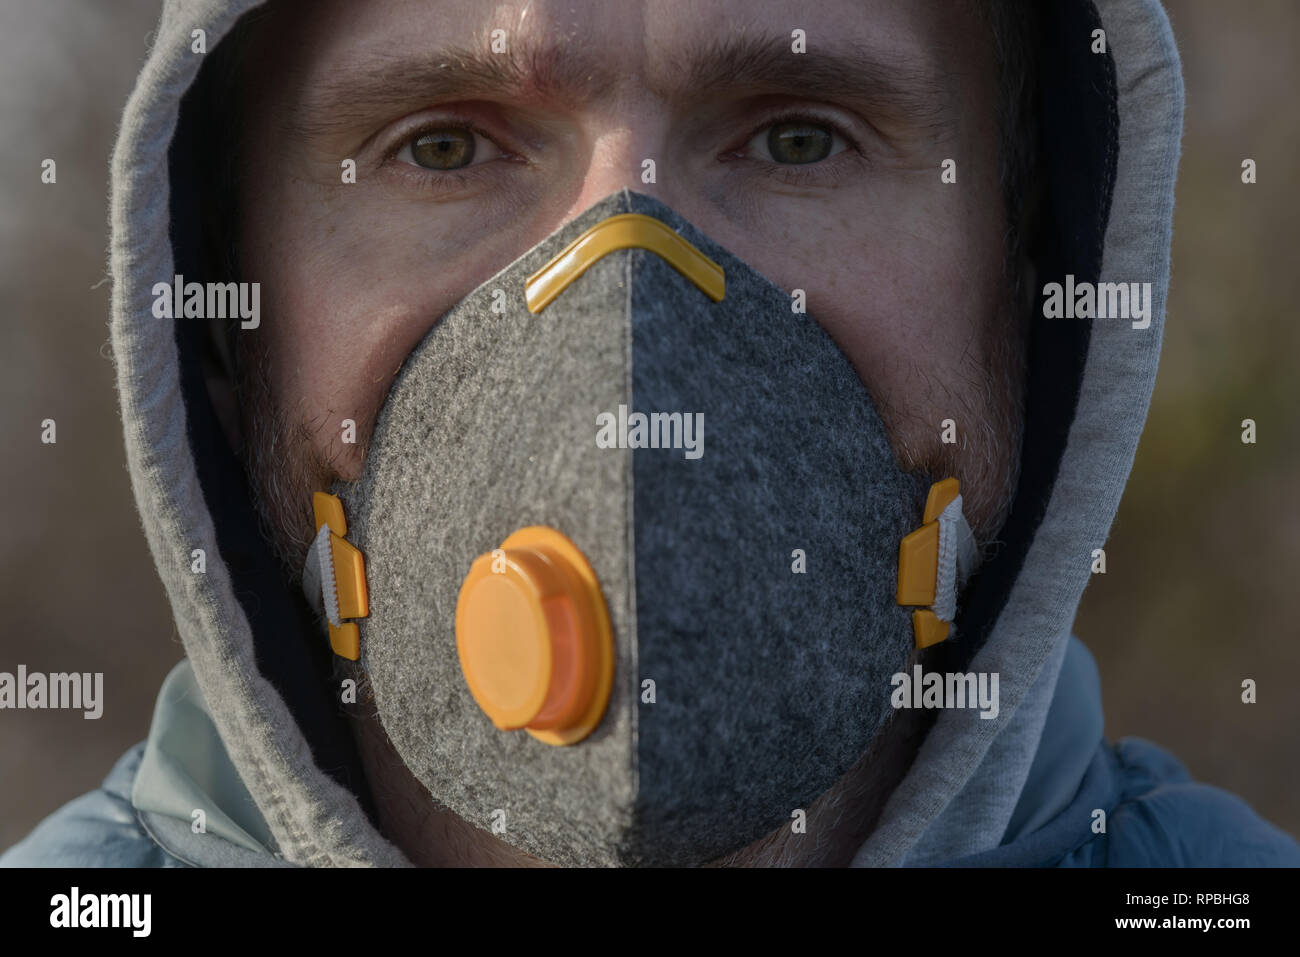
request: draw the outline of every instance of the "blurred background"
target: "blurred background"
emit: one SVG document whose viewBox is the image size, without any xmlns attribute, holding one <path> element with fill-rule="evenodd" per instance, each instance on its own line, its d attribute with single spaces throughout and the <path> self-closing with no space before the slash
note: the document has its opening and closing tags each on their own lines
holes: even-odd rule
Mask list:
<svg viewBox="0 0 1300 957">
<path fill-rule="evenodd" d="M 1293 313 L 1300 296 L 1297 238 L 1300 221 L 1300 127 L 1294 99 L 1300 87 L 1300 5 L 1288 0 L 1231 5 L 1211 0 L 1172 0 L 1166 3 L 1182 53 L 1187 93 L 1186 129 L 1175 219 L 1172 281 L 1162 364 L 1149 421 L 1107 551 L 1107 575 L 1093 577 L 1075 627 L 1101 666 L 1107 737 L 1144 736 L 1170 748 L 1200 780 L 1227 788 L 1291 834 L 1300 834 L 1300 630 L 1290 606 L 1300 569 L 1300 515 L 1291 496 L 1300 485 L 1300 324 Z M 97 786 L 122 752 L 146 736 L 158 685 L 183 652 L 139 524 L 129 485 L 108 350 L 107 215 L 108 162 L 119 117 L 158 15 L 159 0 L 3 0 L 0 9 L 0 237 L 0 308 L 2 485 L 0 670 L 104 672 L 104 717 L 87 722 L 78 711 L 0 711 L 0 850 L 8 847 L 61 804 Z M 57 445 L 40 444 L 40 421 L 57 419 Z M 41 160 L 57 159 L 57 186 L 40 183 Z M 1258 163 L 1258 185 L 1240 183 L 1241 160 Z M 1244 417 L 1258 422 L 1258 444 L 1239 441 Z M 1258 704 L 1241 704 L 1241 681 L 1258 682 Z"/>
</svg>

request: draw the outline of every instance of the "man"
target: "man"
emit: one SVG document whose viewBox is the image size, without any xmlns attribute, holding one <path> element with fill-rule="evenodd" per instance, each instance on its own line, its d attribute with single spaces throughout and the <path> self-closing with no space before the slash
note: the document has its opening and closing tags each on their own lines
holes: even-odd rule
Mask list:
<svg viewBox="0 0 1300 957">
<path fill-rule="evenodd" d="M 1233 797 L 1190 781 L 1174 759 L 1146 742 L 1104 743 L 1095 667 L 1069 629 L 1094 548 L 1103 544 L 1136 448 L 1158 356 L 1182 104 L 1176 49 L 1156 4 L 1064 3 L 1038 21 L 1009 3 L 658 4 L 417 2 L 376 4 L 273 2 L 236 22 L 254 2 L 168 7 L 114 156 L 114 338 L 133 483 L 189 656 L 164 685 L 148 743 L 125 756 L 101 790 L 63 809 L 4 857 L 7 863 L 199 864 L 830 864 L 1211 865 L 1300 863 L 1300 848 Z M 1066 320 L 1044 305 L 1052 284 L 1104 291 Z"/>
</svg>

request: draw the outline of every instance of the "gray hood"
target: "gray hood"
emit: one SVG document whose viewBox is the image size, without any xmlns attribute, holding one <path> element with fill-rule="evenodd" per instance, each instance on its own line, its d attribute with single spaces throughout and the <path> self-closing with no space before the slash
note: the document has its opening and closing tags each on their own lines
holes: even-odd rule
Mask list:
<svg viewBox="0 0 1300 957">
<path fill-rule="evenodd" d="M 935 863 L 986 850 L 1002 841 L 1036 751 L 1094 549 L 1103 547 L 1129 474 L 1153 389 L 1161 344 L 1183 99 L 1178 53 L 1166 18 L 1156 0 L 1099 0 L 1053 5 L 1044 83 L 1043 142 L 1052 230 L 1038 284 L 1072 274 L 1078 281 L 1151 282 L 1151 322 L 1144 330 L 1118 320 L 1035 320 L 1025 457 L 1017 499 L 1001 537 L 1005 544 L 964 595 L 960 639 L 927 662 L 927 669 L 996 672 L 1001 676 L 999 717 L 984 721 L 973 708 L 942 711 L 854 864 L 867 866 Z M 259 0 L 167 0 L 151 52 L 126 109 L 112 165 L 112 342 L 130 473 L 142 520 L 197 684 L 224 747 L 284 860 L 304 866 L 403 865 L 407 859 L 375 828 L 350 737 L 329 691 L 329 649 L 299 597 L 280 577 L 251 522 L 242 473 L 223 445 L 185 324 L 153 317 L 154 283 L 171 281 L 193 258 L 200 210 L 187 166 L 182 103 L 205 58 L 191 53 L 191 30 L 204 29 L 209 52 Z M 1106 30 L 1108 54 L 1089 53 L 1092 30 Z M 191 572 L 191 552 L 206 550 L 206 575 Z"/>
</svg>

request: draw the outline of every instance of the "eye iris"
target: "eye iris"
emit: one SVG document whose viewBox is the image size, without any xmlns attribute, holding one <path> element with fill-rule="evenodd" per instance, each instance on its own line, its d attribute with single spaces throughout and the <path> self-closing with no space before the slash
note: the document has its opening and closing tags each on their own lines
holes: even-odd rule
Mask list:
<svg viewBox="0 0 1300 957">
<path fill-rule="evenodd" d="M 412 145 L 412 156 L 416 163 L 428 169 L 448 170 L 460 168 L 468 165 L 473 158 L 475 150 L 473 135 L 468 130 L 458 129 L 442 129 L 425 133 L 418 137 Z"/>
<path fill-rule="evenodd" d="M 799 122 L 788 122 L 773 125 L 768 135 L 768 147 L 773 158 L 779 163 L 792 164 L 806 164 L 820 161 L 829 155 L 832 145 L 832 135 L 826 128 Z"/>
</svg>

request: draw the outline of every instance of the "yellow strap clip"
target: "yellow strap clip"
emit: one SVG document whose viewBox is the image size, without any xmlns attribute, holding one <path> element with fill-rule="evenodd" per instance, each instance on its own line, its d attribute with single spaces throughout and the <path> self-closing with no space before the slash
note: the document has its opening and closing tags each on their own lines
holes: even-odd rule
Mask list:
<svg viewBox="0 0 1300 957">
<path fill-rule="evenodd" d="M 896 603 L 901 606 L 930 606 L 935 602 L 939 551 L 939 515 L 959 495 L 959 484 L 957 478 L 948 478 L 931 485 L 923 515 L 923 526 L 902 539 L 899 552 L 899 566 Z M 915 642 L 919 650 L 946 640 L 949 633 L 949 623 L 941 620 L 929 608 L 917 608 L 912 614 Z"/>
<path fill-rule="evenodd" d="M 365 618 L 369 615 L 368 592 L 365 575 L 364 559 L 360 550 L 345 540 L 347 527 L 341 502 L 336 496 L 323 492 L 314 492 L 313 509 L 317 533 L 327 523 L 330 529 L 330 551 L 340 620 Z M 355 622 L 343 621 L 338 625 L 329 622 L 330 645 L 335 654 L 353 661 L 359 660 L 359 628 Z"/>
</svg>

